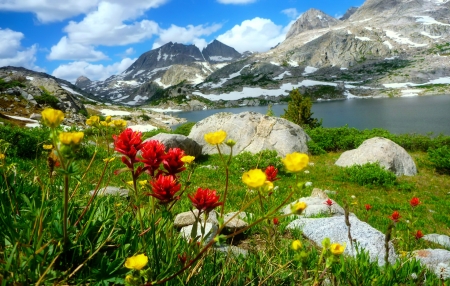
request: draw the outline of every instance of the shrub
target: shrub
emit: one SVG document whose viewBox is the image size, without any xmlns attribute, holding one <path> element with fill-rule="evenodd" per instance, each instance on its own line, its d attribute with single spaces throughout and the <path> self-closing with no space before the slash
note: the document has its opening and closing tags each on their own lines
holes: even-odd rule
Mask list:
<svg viewBox="0 0 450 286">
<path fill-rule="evenodd" d="M 376 186 L 385 187 L 393 187 L 396 183 L 397 178 L 395 174 L 386 170 L 378 165 L 378 163 L 369 163 L 362 165 L 356 165 L 349 167 L 343 168 L 341 172 L 335 179 L 339 181 L 347 181 L 358 184 L 362 186 L 372 187 Z"/>
<path fill-rule="evenodd" d="M 293 89 L 289 95 L 291 99 L 288 104 L 287 110 L 285 109 L 285 113 L 281 117 L 303 127 L 315 128 L 321 126 L 322 122 L 315 118 L 312 118 L 313 113 L 311 111 L 312 103 L 310 97 L 305 97 L 301 95 L 298 89 Z"/>
<path fill-rule="evenodd" d="M 7 151 L 6 155 L 13 156 L 31 159 L 36 158 L 42 148 L 42 144 L 48 140 L 49 134 L 49 129 L 45 128 L 34 128 L 28 129 L 17 127 L 8 126 L 4 126 L 0 125 L 0 138 L 11 144 Z"/>
<path fill-rule="evenodd" d="M 187 122 L 183 124 L 182 124 L 177 127 L 176 128 L 173 132 L 175 134 L 179 134 L 183 135 L 188 136 L 192 128 L 196 123 L 194 122 Z"/>
<path fill-rule="evenodd" d="M 142 114 L 138 116 L 144 121 L 146 121 L 150 120 L 150 116 L 149 116 L 145 114 Z"/>
<path fill-rule="evenodd" d="M 270 165 L 274 166 L 279 169 L 283 167 L 280 158 L 275 150 L 264 150 L 254 154 L 247 151 L 242 152 L 234 158 L 230 167 L 239 170 L 243 169 L 246 170 L 257 168 L 264 169 Z"/>
<path fill-rule="evenodd" d="M 25 86 L 22 82 L 18 80 L 14 80 L 14 79 L 8 82 L 6 82 L 2 79 L 0 79 L 0 91 L 6 90 L 10 88 L 18 86 L 19 87 L 25 87 Z"/>
<path fill-rule="evenodd" d="M 41 85 L 42 95 L 40 96 L 35 96 L 34 98 L 38 104 L 48 105 L 55 109 L 61 109 L 58 107 L 59 99 L 54 96 L 47 90 L 43 87 Z"/>
<path fill-rule="evenodd" d="M 437 170 L 442 172 L 449 173 L 450 173 L 450 148 L 447 146 L 443 146 L 441 147 L 436 149 L 432 149 L 430 148 L 427 153 L 429 159 L 434 165 Z"/>
</svg>

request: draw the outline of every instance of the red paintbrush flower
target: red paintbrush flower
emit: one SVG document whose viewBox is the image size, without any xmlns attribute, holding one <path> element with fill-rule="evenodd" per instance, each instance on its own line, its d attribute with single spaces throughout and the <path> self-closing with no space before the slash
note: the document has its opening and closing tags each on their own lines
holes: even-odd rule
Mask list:
<svg viewBox="0 0 450 286">
<path fill-rule="evenodd" d="M 206 189 L 198 188 L 195 194 L 191 195 L 188 195 L 188 197 L 191 201 L 194 207 L 196 207 L 199 211 L 200 212 L 204 212 L 208 213 L 216 207 L 220 205 L 223 205 L 223 202 L 218 202 L 220 196 L 216 194 L 216 190 L 211 190 L 207 188 Z"/>
<path fill-rule="evenodd" d="M 157 179 L 150 182 L 152 189 L 152 193 L 148 194 L 158 199 L 160 204 L 167 204 L 175 200 L 179 200 L 179 197 L 174 195 L 181 189 L 181 184 L 178 183 L 175 176 L 171 175 L 159 175 Z"/>
<path fill-rule="evenodd" d="M 165 147 L 163 143 L 157 140 L 150 140 L 143 143 L 141 150 L 141 157 L 140 161 L 144 163 L 145 167 L 147 168 L 147 172 L 153 177 L 156 170 L 158 170 L 161 163 L 165 155 Z"/>
<path fill-rule="evenodd" d="M 332 200 L 330 199 L 328 199 L 323 203 L 330 207 L 334 204 Z"/>
<path fill-rule="evenodd" d="M 398 222 L 401 217 L 398 211 L 394 211 L 390 217 L 389 217 L 392 221 L 397 222 Z"/>
<path fill-rule="evenodd" d="M 414 197 L 410 200 L 410 203 L 411 207 L 416 207 L 421 203 L 419 199 L 420 198 Z"/>
<path fill-rule="evenodd" d="M 122 158 L 122 160 L 131 170 L 133 168 L 133 164 L 137 162 L 136 157 L 137 152 L 142 148 L 142 138 L 141 140 L 142 132 L 136 132 L 129 128 L 126 128 L 119 136 L 113 135 L 115 150 L 125 156 L 127 156 Z M 130 159 L 125 158 L 127 157 Z"/>
<path fill-rule="evenodd" d="M 184 163 L 181 159 L 184 155 L 184 151 L 179 148 L 170 148 L 166 155 L 163 156 L 163 165 L 168 174 L 174 175 L 181 172 L 185 170 Z"/>
<path fill-rule="evenodd" d="M 370 204 L 365 204 L 365 208 L 367 212 L 368 211 L 373 208 L 372 207 Z"/>
<path fill-rule="evenodd" d="M 277 168 L 274 168 L 276 167 L 269 165 L 265 170 L 266 177 L 267 181 L 273 182 L 274 181 L 278 180 L 280 179 L 276 177 L 278 172 Z"/>
<path fill-rule="evenodd" d="M 278 225 L 279 223 L 279 219 L 277 218 L 273 218 L 273 221 L 274 225 Z"/>
<path fill-rule="evenodd" d="M 418 240 L 422 238 L 424 236 L 422 232 L 420 231 L 422 230 L 417 230 L 416 234 L 415 235 L 416 240 Z"/>
</svg>

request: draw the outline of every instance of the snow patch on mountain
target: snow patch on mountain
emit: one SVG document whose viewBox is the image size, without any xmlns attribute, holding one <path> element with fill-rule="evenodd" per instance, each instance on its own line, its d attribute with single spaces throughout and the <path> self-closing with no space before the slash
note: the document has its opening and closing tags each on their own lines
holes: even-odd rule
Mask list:
<svg viewBox="0 0 450 286">
<path fill-rule="evenodd" d="M 429 16 L 414 16 L 416 19 L 417 17 L 416 22 L 423 23 L 425 25 L 431 25 L 433 24 L 446 26 L 450 26 L 450 24 L 446 24 L 441 22 L 436 21 L 435 19 Z"/>
<path fill-rule="evenodd" d="M 401 37 L 399 33 L 389 30 L 384 30 L 386 34 L 386 36 L 398 43 L 410 45 L 410 47 L 423 47 L 428 45 L 426 44 L 420 44 L 412 42 L 409 38 Z"/>
</svg>

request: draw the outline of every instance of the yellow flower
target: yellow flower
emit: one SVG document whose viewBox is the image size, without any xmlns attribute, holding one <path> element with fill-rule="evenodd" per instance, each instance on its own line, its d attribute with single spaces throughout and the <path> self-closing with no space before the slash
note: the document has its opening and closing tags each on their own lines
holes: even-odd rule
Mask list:
<svg viewBox="0 0 450 286">
<path fill-rule="evenodd" d="M 225 144 L 230 147 L 233 147 L 236 143 L 237 142 L 232 139 L 229 139 Z"/>
<path fill-rule="evenodd" d="M 55 128 L 59 126 L 64 119 L 64 114 L 62 111 L 53 109 L 51 108 L 47 108 L 41 112 L 43 123 L 47 126 L 51 128 Z"/>
<path fill-rule="evenodd" d="M 116 157 L 112 157 L 110 158 L 106 158 L 102 160 L 105 162 L 109 162 L 107 163 L 114 161 Z"/>
<path fill-rule="evenodd" d="M 258 169 L 253 169 L 249 171 L 244 173 L 242 177 L 242 181 L 249 187 L 253 188 L 257 188 L 262 186 L 265 184 L 266 180 L 266 176 L 264 172 L 262 170 Z"/>
<path fill-rule="evenodd" d="M 294 214 L 300 214 L 306 209 L 307 205 L 305 202 L 299 201 L 301 202 L 294 203 L 296 204 L 291 205 L 291 212 Z"/>
<path fill-rule="evenodd" d="M 63 132 L 59 134 L 59 140 L 62 144 L 67 145 L 79 145 L 84 136 L 84 133 L 82 132 Z"/>
<path fill-rule="evenodd" d="M 125 128 L 127 126 L 127 122 L 125 120 L 121 119 L 118 119 L 111 122 L 113 123 L 115 127 L 121 128 Z"/>
<path fill-rule="evenodd" d="M 183 156 L 181 159 L 181 161 L 187 164 L 189 164 L 193 162 L 195 158 L 194 156 L 190 156 L 186 155 L 188 156 Z"/>
<path fill-rule="evenodd" d="M 220 130 L 219 131 L 208 133 L 204 135 L 204 138 L 206 142 L 212 145 L 214 145 L 221 144 L 225 139 L 227 135 L 226 131 Z"/>
<path fill-rule="evenodd" d="M 291 245 L 291 248 L 295 251 L 297 251 L 301 249 L 302 248 L 302 244 L 300 240 L 294 240 Z"/>
<path fill-rule="evenodd" d="M 132 186 L 134 183 L 133 181 L 128 181 L 126 182 L 127 184 Z"/>
<path fill-rule="evenodd" d="M 100 121 L 100 125 L 104 126 L 105 127 L 109 126 L 107 125 L 109 124 L 105 121 Z"/>
<path fill-rule="evenodd" d="M 106 123 L 110 123 L 111 121 L 111 117 L 109 114 L 107 117 L 106 115 L 105 121 Z"/>
<path fill-rule="evenodd" d="M 53 147 L 53 145 L 51 144 L 46 145 L 48 144 L 44 144 L 43 147 L 43 149 L 47 150 L 51 150 Z"/>
<path fill-rule="evenodd" d="M 293 172 L 295 173 L 300 171 L 306 167 L 308 165 L 309 159 L 308 155 L 302 153 L 294 152 L 295 153 L 287 154 L 285 159 L 282 159 L 283 162 L 286 168 L 289 172 Z"/>
<path fill-rule="evenodd" d="M 147 184 L 147 180 L 142 180 L 138 182 L 141 186 L 145 186 Z"/>
<path fill-rule="evenodd" d="M 90 126 L 98 126 L 100 121 L 100 118 L 97 116 L 91 116 L 90 118 L 86 120 L 86 124 Z"/>
<path fill-rule="evenodd" d="M 139 254 L 126 259 L 125 266 L 125 267 L 129 269 L 140 270 L 147 265 L 148 261 L 148 257 L 144 254 Z"/>
<path fill-rule="evenodd" d="M 338 243 L 333 243 L 332 245 L 331 243 L 330 250 L 333 255 L 341 255 L 344 251 L 346 247 L 346 244 L 342 245 Z"/>
<path fill-rule="evenodd" d="M 264 184 L 264 190 L 270 192 L 272 189 L 273 191 L 274 186 L 272 182 L 270 181 L 265 181 Z"/>
<path fill-rule="evenodd" d="M 1 153 L 0 154 L 0 160 L 4 160 L 5 158 L 5 154 Z"/>
</svg>

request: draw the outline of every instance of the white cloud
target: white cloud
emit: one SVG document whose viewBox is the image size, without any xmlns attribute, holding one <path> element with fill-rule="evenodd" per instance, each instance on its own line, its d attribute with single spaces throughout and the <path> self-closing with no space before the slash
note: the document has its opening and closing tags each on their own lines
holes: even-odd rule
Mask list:
<svg viewBox="0 0 450 286">
<path fill-rule="evenodd" d="M 85 61 L 77 61 L 66 64 L 61 65 L 54 70 L 52 74 L 53 76 L 68 80 L 73 83 L 74 83 L 79 76 L 83 75 L 87 77 L 92 80 L 104 80 L 113 75 L 118 74 L 122 72 L 130 66 L 136 59 L 126 58 L 121 61 L 110 65 L 95 64 L 91 64 Z"/>
<path fill-rule="evenodd" d="M 232 29 L 217 37 L 218 40 L 234 48 L 240 52 L 249 51 L 262 52 L 268 50 L 284 40 L 286 32 L 290 26 L 284 27 L 274 24 L 270 19 L 266 19 L 257 17 L 250 20 L 246 20 L 241 23 L 241 25 L 235 25 Z"/>
<path fill-rule="evenodd" d="M 284 14 L 287 16 L 292 19 L 296 19 L 302 14 L 298 12 L 296 8 L 287 8 L 289 9 L 285 9 L 280 12 Z"/>
<path fill-rule="evenodd" d="M 46 57 L 50 60 L 71 60 L 73 59 L 89 61 L 96 61 L 109 58 L 103 53 L 95 50 L 93 46 L 88 45 L 84 45 L 74 42 L 70 41 L 65 35 L 58 43 L 58 44 L 52 47 L 50 54 Z"/>
<path fill-rule="evenodd" d="M 135 53 L 135 50 L 131 47 L 129 48 L 125 51 L 125 55 L 131 55 Z"/>
<path fill-rule="evenodd" d="M 37 45 L 33 45 L 28 48 L 21 48 L 21 41 L 24 37 L 23 33 L 15 31 L 8 29 L 0 29 L 0 66 L 18 66 L 27 68 L 39 71 L 43 71 L 43 69 L 35 65 L 37 48 Z"/>
<path fill-rule="evenodd" d="M 207 45 L 206 41 L 199 37 L 209 35 L 215 32 L 223 26 L 219 24 L 214 24 L 210 26 L 199 25 L 197 26 L 189 25 L 186 27 L 181 27 L 174 25 L 167 29 L 161 29 L 159 34 L 159 38 L 155 41 L 153 45 L 153 49 L 157 48 L 171 41 L 174 42 L 186 44 L 194 44 L 201 49 Z"/>
<path fill-rule="evenodd" d="M 224 4 L 247 4 L 252 3 L 258 1 L 256 0 L 217 0 L 217 2 Z"/>
</svg>

